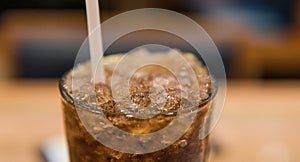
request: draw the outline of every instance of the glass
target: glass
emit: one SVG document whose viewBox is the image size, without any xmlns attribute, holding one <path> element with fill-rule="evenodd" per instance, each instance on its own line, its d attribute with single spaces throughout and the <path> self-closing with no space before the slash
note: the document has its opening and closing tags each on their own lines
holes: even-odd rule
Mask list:
<svg viewBox="0 0 300 162">
<path fill-rule="evenodd" d="M 63 76 L 59 84 L 62 101 L 65 126 L 69 150 L 69 154 L 71 162 L 87 162 L 91 161 L 108 162 L 116 161 L 125 162 L 153 162 L 201 162 L 207 161 L 209 150 L 209 135 L 202 139 L 199 138 L 200 130 L 209 126 L 209 122 L 205 122 L 208 116 L 209 109 L 216 90 L 213 83 L 209 85 L 211 92 L 195 107 L 181 112 L 181 116 L 184 119 L 193 119 L 188 128 L 184 130 L 184 128 L 179 121 L 178 126 L 175 126 L 175 131 L 182 132 L 182 136 L 174 142 L 168 143 L 168 146 L 160 150 L 148 153 L 131 153 L 121 152 L 106 146 L 97 140 L 97 136 L 102 136 L 102 134 L 97 135 L 98 129 L 103 129 L 96 126 L 104 120 L 99 115 L 99 113 L 104 114 L 107 119 L 116 127 L 124 131 L 136 134 L 145 134 L 155 132 L 165 127 L 173 121 L 176 117 L 177 111 L 165 111 L 167 112 L 157 114 L 151 118 L 143 119 L 138 119 L 127 115 L 117 110 L 109 111 L 102 109 L 102 111 L 98 112 L 83 103 L 75 106 L 76 100 L 67 87 L 70 82 L 68 77 L 71 73 L 70 72 Z M 96 124 L 90 125 L 88 129 L 85 124 L 86 123 L 81 122 L 83 118 L 90 120 Z M 135 147 L 131 145 L 129 140 L 126 147 Z M 106 127 L 106 125 L 102 125 L 102 127 Z M 160 141 L 158 142 L 162 143 L 165 141 Z M 82 114 L 79 117 L 78 113 Z M 146 143 L 148 141 L 141 141 Z M 188 106 L 192 105 L 186 104 Z M 105 107 L 106 105 L 101 105 Z"/>
</svg>

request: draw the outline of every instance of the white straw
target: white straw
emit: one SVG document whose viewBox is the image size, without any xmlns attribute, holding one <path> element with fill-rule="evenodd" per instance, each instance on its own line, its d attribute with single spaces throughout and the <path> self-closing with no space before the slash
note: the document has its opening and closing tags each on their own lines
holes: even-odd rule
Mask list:
<svg viewBox="0 0 300 162">
<path fill-rule="evenodd" d="M 102 37 L 100 21 L 100 12 L 98 0 L 86 0 L 86 6 L 87 20 L 88 26 L 89 42 L 90 54 L 92 73 L 92 78 L 91 78 L 93 83 L 105 82 L 105 75 L 104 68 L 102 60 L 103 56 L 103 50 Z"/>
</svg>

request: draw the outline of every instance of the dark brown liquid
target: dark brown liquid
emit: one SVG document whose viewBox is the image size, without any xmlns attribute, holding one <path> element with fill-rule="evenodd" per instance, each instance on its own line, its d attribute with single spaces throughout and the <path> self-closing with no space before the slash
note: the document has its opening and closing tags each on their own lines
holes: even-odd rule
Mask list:
<svg viewBox="0 0 300 162">
<path fill-rule="evenodd" d="M 123 153 L 113 150 L 103 145 L 91 136 L 81 122 L 81 121 L 73 104 L 63 101 L 63 108 L 65 116 L 65 124 L 68 141 L 70 158 L 72 162 L 110 162 L 114 161 L 127 162 L 182 162 L 204 162 L 208 154 L 208 137 L 202 140 L 199 139 L 199 131 L 202 126 L 209 107 L 209 103 L 200 108 L 195 118 L 193 123 L 188 130 L 177 142 L 162 150 L 151 153 L 139 155 Z M 114 121 L 118 127 L 123 127 L 124 130 L 131 130 L 131 132 L 150 132 L 157 127 L 159 128 L 169 122 L 174 116 L 168 116 L 160 115 L 151 119 L 147 119 L 146 121 L 138 122 L 140 120 L 128 118 L 124 115 L 118 115 Z M 118 124 L 117 120 L 122 120 L 126 117 L 126 123 L 129 123 L 129 125 Z M 147 124 L 149 120 L 152 124 Z M 87 112 L 88 115 L 91 112 Z M 128 144 L 129 148 L 130 144 Z"/>
</svg>

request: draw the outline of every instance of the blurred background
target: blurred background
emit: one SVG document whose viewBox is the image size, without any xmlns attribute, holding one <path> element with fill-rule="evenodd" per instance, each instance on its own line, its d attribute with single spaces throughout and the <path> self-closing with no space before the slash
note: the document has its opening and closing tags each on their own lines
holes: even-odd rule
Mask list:
<svg viewBox="0 0 300 162">
<path fill-rule="evenodd" d="M 287 162 L 299 161 L 300 131 L 298 127 L 300 110 L 299 111 L 300 69 L 300 1 L 296 0 L 163 0 L 120 0 L 116 1 L 106 0 L 100 0 L 102 21 L 125 11 L 140 8 L 164 8 L 179 12 L 193 19 L 205 29 L 215 42 L 222 56 L 228 77 L 228 93 L 227 100 L 222 117 L 213 135 L 212 155 L 211 160 L 216 162 L 231 161 Z M 84 0 L 53 0 L 49 1 L 33 0 L 11 0 L 1 2 L 0 11 L 0 161 L 41 161 L 38 151 L 43 142 L 54 135 L 63 134 L 63 124 L 57 88 L 57 80 L 65 72 L 73 67 L 74 60 L 81 44 L 87 36 L 87 30 Z M 114 45 L 105 53 L 123 52 L 136 46 L 147 43 L 157 43 L 172 46 L 193 52 L 192 48 L 173 36 L 159 31 L 139 31 L 127 35 L 119 40 L 121 45 Z"/>
<path fill-rule="evenodd" d="M 298 1 L 294 0 L 277 0 L 273 1 L 265 0 L 191 0 L 184 1 L 176 0 L 168 0 L 162 1 L 156 0 L 124 1 L 126 0 L 113 1 L 103 0 L 101 4 L 102 19 L 103 21 L 117 14 L 133 9 L 148 7 L 155 7 L 164 8 L 180 12 L 190 17 L 200 24 L 210 35 L 216 43 L 224 60 L 228 76 L 236 78 L 261 78 L 265 79 L 274 78 L 300 78 L 300 48 L 299 44 L 300 38 L 300 6 Z M 82 42 L 87 37 L 87 31 L 85 13 L 85 5 L 83 0 L 54 0 L 50 1 L 28 0 L 11 0 L 1 4 L 0 15 L 0 77 L 5 79 L 18 77 L 33 78 L 43 78 L 60 77 L 63 72 L 71 68 L 78 50 Z M 127 51 L 126 47 L 132 48 L 130 45 L 137 42 L 144 43 L 141 38 L 148 38 L 148 42 L 156 42 L 160 39 L 164 42 L 174 39 L 167 39 L 167 34 L 162 37 L 157 33 L 155 37 L 151 31 L 132 34 L 126 38 L 126 45 L 106 52 L 114 52 Z M 183 50 L 190 50 L 181 45 Z"/>
</svg>

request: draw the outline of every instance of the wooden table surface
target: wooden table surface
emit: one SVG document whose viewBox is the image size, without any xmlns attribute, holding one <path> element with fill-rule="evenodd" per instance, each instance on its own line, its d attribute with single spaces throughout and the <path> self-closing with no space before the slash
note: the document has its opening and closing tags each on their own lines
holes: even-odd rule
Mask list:
<svg viewBox="0 0 300 162">
<path fill-rule="evenodd" d="M 210 162 L 300 162 L 300 156 L 299 152 L 300 148 L 300 80 L 280 81 L 247 81 L 235 80 L 229 82 L 225 106 L 221 117 L 217 126 L 214 130 L 212 136 L 213 141 L 219 146 L 219 153 L 212 154 Z M 0 81 L 0 162 L 37 162 L 41 161 L 38 150 L 39 146 L 47 139 L 59 135 L 63 135 L 63 129 L 62 116 L 57 80 L 17 80 L 15 81 Z"/>
</svg>

